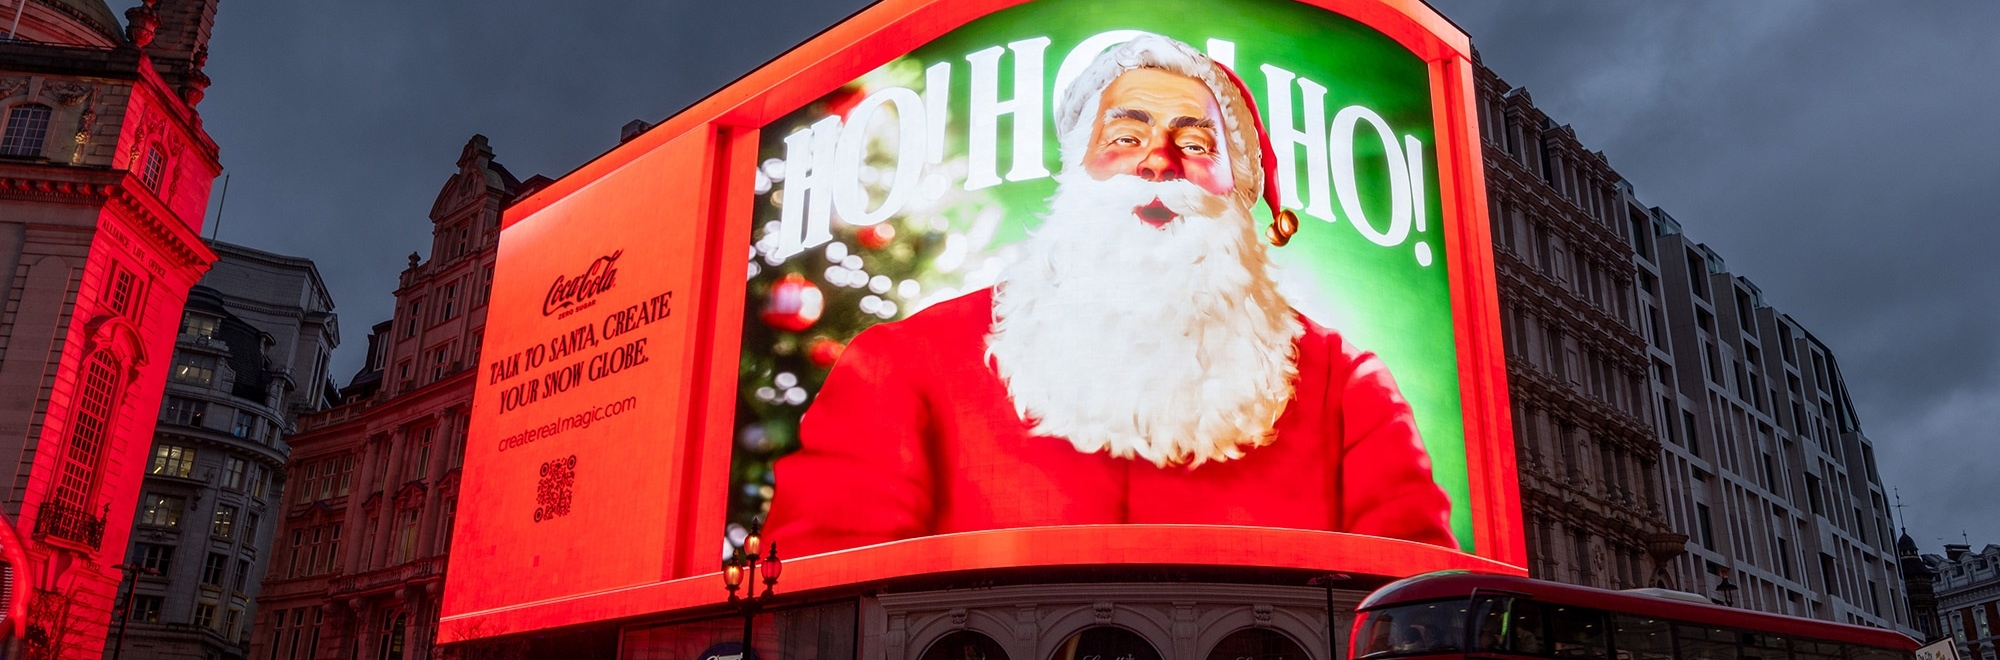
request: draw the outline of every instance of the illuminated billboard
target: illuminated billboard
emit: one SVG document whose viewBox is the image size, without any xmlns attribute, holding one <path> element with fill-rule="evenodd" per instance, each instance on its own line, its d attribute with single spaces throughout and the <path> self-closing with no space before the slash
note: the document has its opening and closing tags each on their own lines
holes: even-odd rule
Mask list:
<svg viewBox="0 0 2000 660">
<path fill-rule="evenodd" d="M 1451 567 L 1517 572 L 1523 561 L 1465 36 L 1419 2 L 1242 0 L 1175 5 L 1129 0 L 910 2 L 876 5 L 507 211 L 446 594 L 443 642 L 698 606 L 724 597 L 713 575 L 731 540 L 759 520 L 788 560 L 788 589 L 831 587 L 935 571 L 1089 564 L 1242 564 L 1400 575 Z"/>
</svg>

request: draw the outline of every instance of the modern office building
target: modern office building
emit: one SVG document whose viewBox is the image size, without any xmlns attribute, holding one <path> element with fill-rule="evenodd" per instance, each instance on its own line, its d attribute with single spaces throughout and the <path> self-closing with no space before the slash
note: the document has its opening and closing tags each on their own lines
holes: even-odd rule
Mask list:
<svg viewBox="0 0 2000 660">
<path fill-rule="evenodd" d="M 125 27 L 102 0 L 39 0 L 8 4 L 0 50 L 0 255 L 6 304 L 0 322 L 0 456 L 14 471 L 0 497 L 0 575 L 10 607 L 0 631 L 0 656 L 98 659 L 104 649 L 129 535 L 153 441 L 155 420 L 189 289 L 216 257 L 199 236 L 213 180 L 222 167 L 196 108 L 210 82 L 202 72 L 216 0 L 150 0 L 127 9 Z"/>
<path fill-rule="evenodd" d="M 1672 563 L 1687 539 L 1665 527 L 1658 476 L 1660 451 L 1643 379 L 1647 363 L 1637 310 L 1627 215 L 1633 212 L 1629 187 L 1601 154 L 1582 147 L 1571 128 L 1556 123 L 1534 105 L 1526 89 L 1512 87 L 1489 69 L 1479 65 L 1477 87 L 1485 156 L 1487 196 L 1508 365 L 1509 391 L 1531 575 L 1538 578 L 1609 588 L 1682 587 Z"/>
<path fill-rule="evenodd" d="M 1876 467 L 1874 442 L 1864 433 L 1834 352 L 1797 320 L 1772 306 L 1752 280 L 1732 273 L 1719 253 L 1685 235 L 1679 222 L 1658 207 L 1632 217 L 1641 313 L 1651 365 L 1651 391 L 1656 406 L 1668 516 L 1674 528 L 1690 536 L 1689 553 L 1679 561 L 1690 590 L 1747 608 L 1911 631 L 1884 487 Z"/>
<path fill-rule="evenodd" d="M 453 176 L 444 184 L 430 214 L 434 237 L 428 256 L 412 253 L 400 279 L 394 318 L 372 328 L 365 365 L 341 394 L 343 404 L 300 417 L 300 434 L 294 437 L 284 504 L 277 507 L 277 538 L 252 641 L 253 658 L 367 658 L 430 658 L 466 428 L 496 251 L 501 209 L 524 185 L 495 160 L 484 136 L 474 136 L 465 146 Z"/>
<path fill-rule="evenodd" d="M 290 435 L 298 415 L 326 408 L 333 393 L 326 374 L 328 359 L 340 340 L 332 301 L 313 261 L 217 242 L 208 243 L 221 258 L 192 291 L 182 320 L 128 553 L 128 563 L 142 568 L 131 587 L 132 618 L 113 639 L 131 656 L 153 658 L 244 658 L 261 582 L 272 553 Z"/>
</svg>

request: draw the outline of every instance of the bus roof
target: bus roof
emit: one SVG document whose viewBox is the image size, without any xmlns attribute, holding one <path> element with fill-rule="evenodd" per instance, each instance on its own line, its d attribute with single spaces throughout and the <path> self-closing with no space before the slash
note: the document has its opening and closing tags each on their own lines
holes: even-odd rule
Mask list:
<svg viewBox="0 0 2000 660">
<path fill-rule="evenodd" d="M 1919 646 L 1913 639 L 1894 631 L 1755 611 L 1644 594 L 1607 590 L 1519 577 L 1450 571 L 1415 576 L 1391 583 L 1364 599 L 1357 609 L 1368 610 L 1416 602 L 1470 597 L 1474 591 L 1522 596 L 1543 602 L 1567 604 L 1616 612 L 1652 616 L 1698 624 L 1748 629 L 1769 633 L 1912 651 Z"/>
</svg>

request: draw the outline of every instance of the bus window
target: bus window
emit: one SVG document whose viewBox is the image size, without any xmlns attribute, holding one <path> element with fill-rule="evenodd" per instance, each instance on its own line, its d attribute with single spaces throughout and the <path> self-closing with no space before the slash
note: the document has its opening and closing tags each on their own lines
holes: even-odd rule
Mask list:
<svg viewBox="0 0 2000 660">
<path fill-rule="evenodd" d="M 1782 636 L 1756 633 L 1742 633 L 1740 656 L 1741 660 L 1791 660 L 1789 650 L 1788 638 Z"/>
<path fill-rule="evenodd" d="M 1680 647 L 1680 660 L 1738 660 L 1737 636 L 1734 631 L 1728 629 L 1688 624 L 1675 624 Z"/>
<path fill-rule="evenodd" d="M 1846 656 L 1848 660 L 1908 660 L 1914 655 L 1907 651 L 1885 648 L 1850 645 L 1846 647 L 1847 652 Z"/>
<path fill-rule="evenodd" d="M 1673 634 L 1671 624 L 1661 619 L 1622 615 L 1617 615 L 1615 619 L 1613 642 L 1617 660 L 1674 660 Z"/>
<path fill-rule="evenodd" d="M 1508 638 L 1508 606 L 1515 601 L 1507 597 L 1484 596 L 1478 598 L 1473 605 L 1474 650 L 1483 651 L 1504 651 L 1508 649 L 1506 642 Z"/>
<path fill-rule="evenodd" d="M 1463 600 L 1414 604 L 1371 611 L 1363 613 L 1360 658 L 1375 658 L 1452 651 L 1460 651 L 1465 632 L 1466 604 Z"/>
<path fill-rule="evenodd" d="M 1794 660 L 1842 660 L 1842 653 L 1840 645 L 1828 642 L 1794 639 L 1792 646 Z"/>
<path fill-rule="evenodd" d="M 1516 600 L 1510 608 L 1508 637 L 1511 644 L 1511 650 L 1523 654 L 1534 654 L 1538 655 L 1547 653 L 1545 619 L 1542 605 L 1534 602 Z"/>
<path fill-rule="evenodd" d="M 1551 651 L 1557 657 L 1602 660 L 1608 656 L 1608 642 L 1603 612 L 1595 610 L 1566 606 L 1554 606 L 1548 612 Z"/>
</svg>

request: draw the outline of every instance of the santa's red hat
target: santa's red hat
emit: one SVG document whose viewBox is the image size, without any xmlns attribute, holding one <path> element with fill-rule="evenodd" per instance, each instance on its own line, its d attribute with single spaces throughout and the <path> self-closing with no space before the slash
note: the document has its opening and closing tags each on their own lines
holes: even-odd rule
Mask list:
<svg viewBox="0 0 2000 660">
<path fill-rule="evenodd" d="M 1183 42 L 1145 32 L 1100 54 L 1065 90 L 1061 90 L 1055 117 L 1066 166 L 1077 166 L 1086 150 L 1091 125 L 1083 120 L 1095 117 L 1102 94 L 1118 77 L 1133 69 L 1152 68 L 1183 74 L 1204 82 L 1215 96 L 1223 115 L 1232 172 L 1246 203 L 1263 198 L 1274 217 L 1264 236 L 1275 246 L 1285 245 L 1300 226 L 1295 213 L 1282 207 L 1276 177 L 1279 162 L 1250 90 L 1235 72 Z"/>
</svg>

